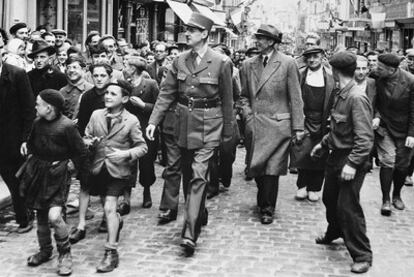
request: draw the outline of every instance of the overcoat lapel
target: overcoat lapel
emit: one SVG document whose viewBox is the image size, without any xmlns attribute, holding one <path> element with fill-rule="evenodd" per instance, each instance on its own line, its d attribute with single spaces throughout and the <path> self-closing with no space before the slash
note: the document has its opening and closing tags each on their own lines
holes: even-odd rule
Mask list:
<svg viewBox="0 0 414 277">
<path fill-rule="evenodd" d="M 280 61 L 280 54 L 276 51 L 275 51 L 270 59 L 270 60 L 267 65 L 263 70 L 258 87 L 257 86 L 256 94 L 258 93 L 263 86 L 269 79 L 277 70 L 280 66 L 281 62 Z"/>
<path fill-rule="evenodd" d="M 211 62 L 212 61 L 211 56 L 211 52 L 212 50 L 208 48 L 207 51 L 204 56 L 201 60 L 199 64 L 195 69 L 193 73 L 196 74 L 208 68 L 208 66 Z"/>
</svg>

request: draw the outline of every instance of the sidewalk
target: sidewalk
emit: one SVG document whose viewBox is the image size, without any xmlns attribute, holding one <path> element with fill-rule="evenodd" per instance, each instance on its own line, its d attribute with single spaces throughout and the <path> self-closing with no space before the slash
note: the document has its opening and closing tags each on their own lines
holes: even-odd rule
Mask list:
<svg viewBox="0 0 414 277">
<path fill-rule="evenodd" d="M 0 176 L 0 209 L 2 209 L 7 206 L 11 204 L 11 199 L 10 194 L 8 188 Z"/>
</svg>

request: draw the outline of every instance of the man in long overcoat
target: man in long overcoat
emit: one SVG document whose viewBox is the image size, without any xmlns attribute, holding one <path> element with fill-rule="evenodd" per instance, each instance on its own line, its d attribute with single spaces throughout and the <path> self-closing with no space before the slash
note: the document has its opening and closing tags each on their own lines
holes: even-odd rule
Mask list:
<svg viewBox="0 0 414 277">
<path fill-rule="evenodd" d="M 244 62 L 241 71 L 241 82 L 242 86 L 241 99 L 241 109 L 246 122 L 246 146 L 248 150 L 248 176 L 254 177 L 258 187 L 257 203 L 261 213 L 261 223 L 268 224 L 273 223 L 273 216 L 276 204 L 278 189 L 279 176 L 287 173 L 288 158 L 292 136 L 295 136 L 299 141 L 303 136 L 304 124 L 303 105 L 300 88 L 298 68 L 294 60 L 278 51 L 277 47 L 280 43 L 282 34 L 273 25 L 261 25 L 256 34 L 257 46 L 261 54 Z"/>
</svg>

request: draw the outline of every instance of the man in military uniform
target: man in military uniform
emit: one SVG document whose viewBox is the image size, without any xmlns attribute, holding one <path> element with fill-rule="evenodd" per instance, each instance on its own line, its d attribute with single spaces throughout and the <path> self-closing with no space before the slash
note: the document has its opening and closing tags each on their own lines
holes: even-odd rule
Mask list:
<svg viewBox="0 0 414 277">
<path fill-rule="evenodd" d="M 367 169 L 367 163 L 374 140 L 374 136 L 372 128 L 372 107 L 367 95 L 354 81 L 354 74 L 357 64 L 357 58 L 352 52 L 339 52 L 330 59 L 334 78 L 339 84 L 339 90 L 335 92 L 331 117 L 330 132 L 312 149 L 311 157 L 319 157 L 331 150 L 328 157 L 325 175 L 325 183 L 323 193 L 323 201 L 326 207 L 326 216 L 328 223 L 327 232 L 316 239 L 316 244 L 328 244 L 341 236 L 354 262 L 351 267 L 351 271 L 355 273 L 362 273 L 368 271 L 372 263 L 372 253 L 369 240 L 366 234 L 366 225 L 363 211 L 359 201 L 359 193 L 362 186 Z"/>
<path fill-rule="evenodd" d="M 207 224 L 208 213 L 205 208 L 206 190 L 209 174 L 208 169 L 210 160 L 221 141 L 229 141 L 232 136 L 232 113 L 233 109 L 232 86 L 232 63 L 229 58 L 215 52 L 209 48 L 207 43 L 209 32 L 213 24 L 212 20 L 198 13 L 193 13 L 187 25 L 187 36 L 189 45 L 192 49 L 182 54 L 174 60 L 165 80 L 162 84 L 160 93 L 149 121 L 146 132 L 148 139 L 154 139 L 154 132 L 172 103 L 177 102 L 177 142 L 182 155 L 182 172 L 186 175 L 187 170 L 191 166 L 192 172 L 188 186 L 182 235 L 183 240 L 181 244 L 187 256 L 194 254 L 196 242 L 201 230 L 201 226 Z"/>
</svg>

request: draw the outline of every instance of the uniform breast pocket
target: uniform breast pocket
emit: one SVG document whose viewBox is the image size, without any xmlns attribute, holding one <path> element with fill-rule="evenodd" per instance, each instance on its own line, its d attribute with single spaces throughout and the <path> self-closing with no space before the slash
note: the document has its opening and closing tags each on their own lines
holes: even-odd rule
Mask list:
<svg viewBox="0 0 414 277">
<path fill-rule="evenodd" d="M 332 113 L 332 117 L 331 122 L 332 122 L 331 127 L 333 132 L 341 134 L 345 134 L 348 132 L 349 124 L 347 124 L 348 120 L 348 116 L 344 114 L 336 113 Z"/>
</svg>

